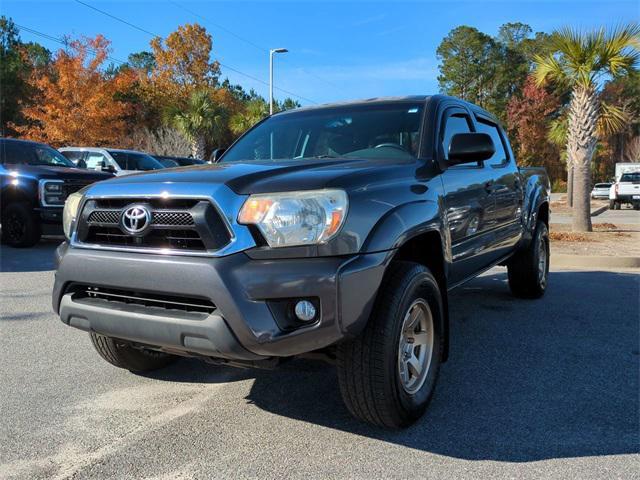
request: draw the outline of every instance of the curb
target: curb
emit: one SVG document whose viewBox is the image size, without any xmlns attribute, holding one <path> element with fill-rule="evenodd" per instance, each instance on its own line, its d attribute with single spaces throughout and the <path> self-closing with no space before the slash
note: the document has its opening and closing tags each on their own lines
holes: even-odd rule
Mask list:
<svg viewBox="0 0 640 480">
<path fill-rule="evenodd" d="M 603 206 L 593 211 L 590 216 L 593 217 L 600 215 L 600 214 L 609 209 L 609 207 L 607 206 Z"/>
<path fill-rule="evenodd" d="M 569 267 L 592 268 L 640 268 L 640 257 L 626 257 L 604 256 L 588 256 L 564 254 L 554 254 L 552 251 L 551 260 L 551 266 L 556 267 Z"/>
</svg>

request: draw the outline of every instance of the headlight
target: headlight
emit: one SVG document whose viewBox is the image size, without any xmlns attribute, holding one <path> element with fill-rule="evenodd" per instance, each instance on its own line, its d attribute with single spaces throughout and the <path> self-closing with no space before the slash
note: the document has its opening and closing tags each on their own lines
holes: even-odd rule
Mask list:
<svg viewBox="0 0 640 480">
<path fill-rule="evenodd" d="M 65 236 L 70 240 L 72 226 L 77 216 L 80 203 L 83 197 L 80 193 L 76 192 L 68 196 L 65 203 L 63 211 L 63 227 Z"/>
<path fill-rule="evenodd" d="M 43 206 L 62 206 L 64 202 L 63 197 L 63 181 L 59 180 L 39 180 L 40 192 L 40 201 Z"/>
<path fill-rule="evenodd" d="M 271 247 L 279 247 L 325 243 L 337 233 L 342 225 L 346 216 L 348 203 L 347 194 L 341 190 L 328 190 L 321 190 L 251 195 L 245 202 L 239 213 L 238 222 L 242 224 L 256 225 Z"/>
</svg>

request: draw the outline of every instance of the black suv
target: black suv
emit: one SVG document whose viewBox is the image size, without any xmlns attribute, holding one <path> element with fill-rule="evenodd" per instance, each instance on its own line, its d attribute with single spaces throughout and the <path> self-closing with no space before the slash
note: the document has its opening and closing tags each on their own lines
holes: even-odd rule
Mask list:
<svg viewBox="0 0 640 480">
<path fill-rule="evenodd" d="M 2 242 L 15 247 L 30 247 L 38 242 L 42 234 L 62 234 L 62 209 L 67 196 L 96 181 L 111 178 L 111 174 L 89 171 L 78 168 L 69 160 L 50 146 L 36 142 L 1 138 L 0 143 L 0 199 L 2 234 Z"/>
</svg>

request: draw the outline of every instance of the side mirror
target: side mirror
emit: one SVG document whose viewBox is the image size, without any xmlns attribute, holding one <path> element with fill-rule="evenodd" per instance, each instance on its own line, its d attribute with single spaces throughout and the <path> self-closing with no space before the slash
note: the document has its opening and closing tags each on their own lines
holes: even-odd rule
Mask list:
<svg viewBox="0 0 640 480">
<path fill-rule="evenodd" d="M 453 136 L 449 148 L 447 163 L 452 165 L 476 162 L 491 158 L 495 153 L 495 147 L 491 136 L 485 133 L 458 133 Z"/>
<path fill-rule="evenodd" d="M 217 163 L 219 159 L 220 159 L 226 150 L 226 148 L 218 148 L 214 150 L 211 156 L 211 159 L 213 163 Z"/>
<path fill-rule="evenodd" d="M 104 161 L 102 164 L 101 170 L 104 172 L 115 174 L 116 172 L 115 168 L 111 165 L 106 165 Z"/>
</svg>

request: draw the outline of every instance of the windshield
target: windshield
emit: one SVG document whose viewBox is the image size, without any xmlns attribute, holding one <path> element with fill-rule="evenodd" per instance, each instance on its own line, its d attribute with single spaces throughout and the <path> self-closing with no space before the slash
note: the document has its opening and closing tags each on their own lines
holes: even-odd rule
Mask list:
<svg viewBox="0 0 640 480">
<path fill-rule="evenodd" d="M 6 141 L 1 143 L 2 153 L 1 157 L 4 163 L 9 164 L 24 164 L 40 166 L 77 167 L 73 163 L 56 150 L 46 145 L 28 142 L 10 141 Z"/>
<path fill-rule="evenodd" d="M 627 173 L 623 174 L 620 180 L 620 182 L 628 182 L 639 183 L 640 181 L 640 172 L 636 172 L 634 173 Z"/>
<path fill-rule="evenodd" d="M 158 160 L 164 167 L 169 168 L 173 168 L 181 166 L 174 160 L 169 158 L 158 158 Z"/>
<path fill-rule="evenodd" d="M 33 150 L 33 154 L 27 158 L 27 162 L 32 165 L 56 166 L 67 167 L 75 167 L 74 163 L 62 155 L 61 153 L 54 149 L 45 145 L 38 145 Z"/>
<path fill-rule="evenodd" d="M 165 168 L 162 164 L 152 157 L 146 154 L 142 153 L 115 151 L 110 150 L 109 153 L 117 163 L 122 170 L 138 170 L 145 171 Z"/>
<path fill-rule="evenodd" d="M 230 162 L 260 160 L 279 160 L 344 157 L 351 158 L 412 158 L 418 156 L 419 136 L 423 105 L 404 102 L 399 103 L 353 106 L 293 112 L 270 117 L 243 136 L 222 158 L 221 162 Z"/>
</svg>

